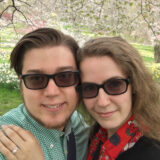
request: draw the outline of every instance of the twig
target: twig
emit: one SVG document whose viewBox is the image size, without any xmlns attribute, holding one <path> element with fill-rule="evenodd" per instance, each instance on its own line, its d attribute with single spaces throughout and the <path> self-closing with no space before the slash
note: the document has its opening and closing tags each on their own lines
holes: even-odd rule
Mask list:
<svg viewBox="0 0 160 160">
<path fill-rule="evenodd" d="M 1 18 L 5 11 L 9 9 L 8 8 L 12 7 L 12 5 L 10 5 L 4 9 L 0 14 L 0 18 Z"/>
<path fill-rule="evenodd" d="M 138 15 L 129 22 L 129 24 L 133 23 L 140 15 L 141 17 L 141 13 L 138 14 Z"/>
<path fill-rule="evenodd" d="M 99 20 L 101 18 L 102 10 L 104 5 L 104 1 L 106 0 L 103 0 L 101 3 L 101 5 L 99 14 L 98 18 L 99 16 Z"/>
<path fill-rule="evenodd" d="M 30 7 L 32 6 L 28 3 L 21 0 L 16 0 L 23 3 L 29 6 Z"/>
<path fill-rule="evenodd" d="M 16 11 L 16 9 L 14 9 L 14 11 L 12 13 L 11 23 L 12 23 L 14 30 L 17 36 L 16 26 L 15 28 L 14 21 L 14 15 Z"/>
<path fill-rule="evenodd" d="M 141 6 L 140 4 L 141 8 L 141 14 L 144 20 L 147 24 L 148 26 L 151 30 L 157 41 L 158 39 L 158 38 L 153 28 L 146 18 L 145 17 L 143 13 L 143 4 L 142 0 L 141 1 Z"/>
</svg>

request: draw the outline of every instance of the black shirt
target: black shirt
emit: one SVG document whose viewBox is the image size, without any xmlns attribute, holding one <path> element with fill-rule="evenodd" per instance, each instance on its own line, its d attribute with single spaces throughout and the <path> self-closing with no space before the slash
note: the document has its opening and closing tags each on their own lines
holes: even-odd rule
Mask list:
<svg viewBox="0 0 160 160">
<path fill-rule="evenodd" d="M 160 145 L 159 143 L 149 139 L 143 136 L 143 137 L 140 138 L 133 147 L 122 153 L 115 159 L 117 160 L 160 160 Z"/>
</svg>

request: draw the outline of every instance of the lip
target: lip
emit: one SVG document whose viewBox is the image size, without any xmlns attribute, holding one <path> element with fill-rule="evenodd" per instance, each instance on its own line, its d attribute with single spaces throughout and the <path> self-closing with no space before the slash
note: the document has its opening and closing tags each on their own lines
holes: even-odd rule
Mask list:
<svg viewBox="0 0 160 160">
<path fill-rule="evenodd" d="M 112 111 L 108 112 L 97 112 L 98 115 L 103 118 L 109 118 L 117 111 Z"/>
<path fill-rule="evenodd" d="M 62 109 L 63 108 L 65 103 L 59 103 L 57 104 L 42 104 L 42 106 L 45 110 L 53 112 L 56 112 Z"/>
</svg>

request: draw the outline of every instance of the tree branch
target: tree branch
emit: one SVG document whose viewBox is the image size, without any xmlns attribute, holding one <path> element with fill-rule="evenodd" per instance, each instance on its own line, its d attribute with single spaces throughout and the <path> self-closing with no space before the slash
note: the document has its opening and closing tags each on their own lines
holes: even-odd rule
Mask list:
<svg viewBox="0 0 160 160">
<path fill-rule="evenodd" d="M 148 26 L 151 30 L 157 41 L 158 39 L 158 38 L 153 28 L 149 22 L 145 17 L 143 13 L 143 4 L 142 0 L 141 1 L 141 5 L 140 3 L 141 10 L 141 14 L 144 20 L 147 24 Z"/>
<path fill-rule="evenodd" d="M 15 33 L 17 34 L 16 28 L 14 24 L 14 15 L 16 11 L 16 9 L 14 9 L 14 11 L 12 13 L 11 23 L 13 26 Z"/>
<path fill-rule="evenodd" d="M 155 7 L 158 7 L 156 3 L 155 5 L 154 2 L 150 1 L 147 0 L 148 4 L 149 4 Z M 160 3 L 159 4 L 160 6 Z"/>
<path fill-rule="evenodd" d="M 133 23 L 141 14 L 140 12 L 138 15 L 129 22 L 129 24 Z"/>
<path fill-rule="evenodd" d="M 99 17 L 98 15 L 99 19 L 101 18 L 102 10 L 104 5 L 104 1 L 106 0 L 103 0 L 101 3 L 99 15 Z"/>
<path fill-rule="evenodd" d="M 22 15 L 25 19 L 28 24 L 28 21 L 25 15 L 24 15 L 22 11 L 16 8 L 15 7 L 15 11 L 16 11 L 22 14 Z"/>
<path fill-rule="evenodd" d="M 15 31 L 14 21 L 14 17 L 16 12 L 20 13 L 24 18 L 28 25 L 28 20 L 24 13 L 19 9 L 17 7 L 15 3 L 15 0 L 12 0 L 12 4 L 6 7 L 0 14 L 0 19 L 3 15 L 5 11 L 6 12 L 9 8 L 13 8 L 14 10 L 12 11 L 11 22 L 12 26 L 13 25 Z M 29 6 L 30 6 L 28 3 L 24 2 L 21 0 L 16 0 L 23 3 Z M 1 2 L 3 0 L 0 1 Z"/>
<path fill-rule="evenodd" d="M 28 21 L 26 17 L 21 10 L 19 10 L 15 4 L 15 2 L 16 1 L 12 0 L 12 6 L 14 9 L 14 11 L 12 13 L 12 23 L 13 21 L 13 17 L 16 11 L 22 14 L 22 15 L 25 19 L 28 24 Z"/>
<path fill-rule="evenodd" d="M 16 0 L 23 3 L 29 6 L 30 7 L 32 6 L 28 3 L 21 0 Z"/>
<path fill-rule="evenodd" d="M 12 7 L 12 5 L 10 5 L 4 9 L 0 14 L 0 19 L 4 13 L 4 12 L 8 10 L 8 8 Z"/>
</svg>

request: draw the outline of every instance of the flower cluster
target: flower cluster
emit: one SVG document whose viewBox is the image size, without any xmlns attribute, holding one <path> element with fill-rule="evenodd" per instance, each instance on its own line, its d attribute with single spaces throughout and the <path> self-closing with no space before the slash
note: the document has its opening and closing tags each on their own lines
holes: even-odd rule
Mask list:
<svg viewBox="0 0 160 160">
<path fill-rule="evenodd" d="M 9 54 L 5 53 L 1 50 L 0 51 L 0 76 L 1 74 L 0 79 L 0 84 L 1 84 L 5 86 L 5 85 L 10 86 L 14 88 L 18 88 L 19 84 L 18 86 L 18 79 L 16 73 L 12 70 L 10 69 L 9 58 Z"/>
<path fill-rule="evenodd" d="M 160 81 L 160 63 L 152 63 L 149 67 L 150 70 L 153 76 L 153 77 L 156 81 Z"/>
</svg>

